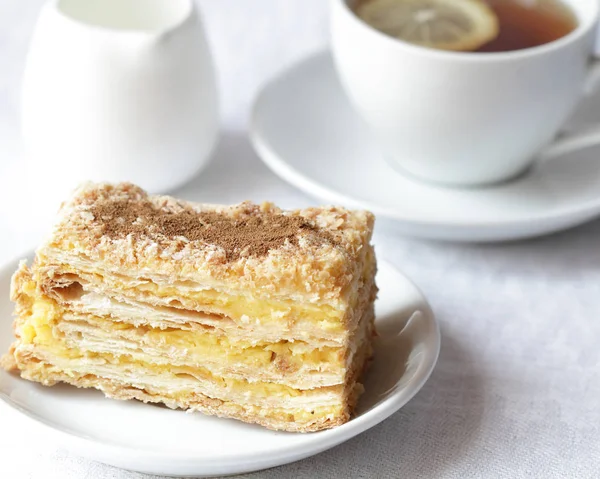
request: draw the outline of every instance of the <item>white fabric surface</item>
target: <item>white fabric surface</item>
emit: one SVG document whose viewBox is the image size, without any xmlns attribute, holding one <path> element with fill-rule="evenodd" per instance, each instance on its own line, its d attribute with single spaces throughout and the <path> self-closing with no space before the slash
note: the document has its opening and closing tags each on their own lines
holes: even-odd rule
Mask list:
<svg viewBox="0 0 600 479">
<path fill-rule="evenodd" d="M 600 221 L 571 231 L 543 239 L 503 245 L 461 245 L 409 240 L 378 230 L 375 239 L 380 256 L 396 264 L 418 284 L 430 300 L 442 324 L 443 342 L 439 363 L 424 389 L 402 410 L 377 427 L 332 450 L 301 462 L 246 476 L 253 478 L 373 478 L 421 477 L 438 478 L 599 478 L 600 470 Z M 223 202 L 270 199 L 287 207 L 316 203 L 272 175 L 252 151 L 244 132 L 251 101 L 260 83 L 283 66 L 327 44 L 327 2 L 320 0 L 205 0 L 200 2 L 219 69 L 224 119 L 222 141 L 209 169 L 175 194 L 189 199 Z M 17 88 L 27 42 L 40 0 L 17 1 L 0 0 L 0 263 L 34 246 L 46 229 L 54 209 L 27 189 L 24 175 L 18 173 L 19 155 L 16 133 Z M 149 478 L 75 457 L 32 433 L 19 416 L 0 405 L 0 478 L 109 478 Z"/>
</svg>

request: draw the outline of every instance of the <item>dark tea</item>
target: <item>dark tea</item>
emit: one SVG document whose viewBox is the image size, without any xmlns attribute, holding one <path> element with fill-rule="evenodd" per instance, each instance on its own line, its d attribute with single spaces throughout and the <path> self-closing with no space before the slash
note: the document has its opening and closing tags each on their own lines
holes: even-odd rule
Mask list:
<svg viewBox="0 0 600 479">
<path fill-rule="evenodd" d="M 575 30 L 577 26 L 577 20 L 570 8 L 559 0 L 486 0 L 498 18 L 499 26 L 499 33 L 497 37 L 475 51 L 484 52 L 497 52 L 517 50 L 539 46 L 560 39 Z"/>
<path fill-rule="evenodd" d="M 478 52 L 498 52 L 518 50 L 539 46 L 560 39 L 577 28 L 576 16 L 567 5 L 560 0 L 355 0 L 354 9 L 357 15 L 373 27 L 388 35 L 407 42 L 438 49 Z"/>
</svg>

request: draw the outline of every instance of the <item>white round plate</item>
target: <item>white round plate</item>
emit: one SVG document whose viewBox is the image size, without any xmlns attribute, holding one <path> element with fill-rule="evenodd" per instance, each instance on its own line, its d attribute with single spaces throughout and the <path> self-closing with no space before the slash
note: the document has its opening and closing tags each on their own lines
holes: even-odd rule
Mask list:
<svg viewBox="0 0 600 479">
<path fill-rule="evenodd" d="M 394 226 L 404 234 L 434 239 L 461 241 L 502 241 L 542 235 L 575 226 L 600 215 L 600 146 L 600 134 L 596 131 L 575 140 L 565 140 L 548 150 L 528 173 L 513 181 L 485 188 L 455 189 L 423 183 L 400 174 L 385 161 L 370 136 L 365 125 L 351 107 L 338 80 L 330 54 L 324 51 L 306 59 L 279 75 L 265 86 L 256 101 L 251 122 L 251 138 L 257 152 L 271 169 L 285 180 L 308 193 L 327 201 L 370 210 L 380 218 L 393 220 Z"/>
<path fill-rule="evenodd" d="M 276 432 L 237 421 L 177 411 L 133 401 L 126 402 L 107 399 L 99 391 L 78 389 L 65 385 L 46 387 L 21 379 L 16 375 L 0 370 L 0 396 L 9 406 L 47 427 L 54 441 L 77 454 L 122 468 L 156 474 L 203 477 L 243 473 L 272 467 L 303 459 L 335 446 L 378 424 L 406 404 L 423 385 L 431 373 L 438 356 L 440 344 L 440 332 L 430 306 L 415 286 L 405 277 L 388 264 L 382 263 L 376 279 L 381 290 L 376 304 L 378 336 L 375 347 L 375 358 L 366 378 L 365 392 L 360 401 L 356 417 L 347 423 L 334 429 L 308 434 Z M 11 318 L 12 305 L 7 299 L 11 274 L 18 267 L 16 261 L 0 270 L 0 338 L 0 351 L 6 352 L 12 339 Z"/>
</svg>

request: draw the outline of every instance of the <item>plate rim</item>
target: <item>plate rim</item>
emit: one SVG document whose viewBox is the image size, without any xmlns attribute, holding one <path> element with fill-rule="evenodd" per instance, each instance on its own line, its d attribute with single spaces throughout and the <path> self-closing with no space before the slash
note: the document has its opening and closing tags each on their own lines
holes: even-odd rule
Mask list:
<svg viewBox="0 0 600 479">
<path fill-rule="evenodd" d="M 326 200 L 345 204 L 355 208 L 365 208 L 382 217 L 403 223 L 408 226 L 427 227 L 446 227 L 464 230 L 480 228 L 490 234 L 497 230 L 505 228 L 531 226 L 532 221 L 537 224 L 550 222 L 562 224 L 576 217 L 586 219 L 569 224 L 574 226 L 600 215 L 600 193 L 596 198 L 568 208 L 554 208 L 546 212 L 528 218 L 508 219 L 496 218 L 474 221 L 434 217 L 426 219 L 417 215 L 411 216 L 397 212 L 393 207 L 379 205 L 370 201 L 352 197 L 335 189 L 300 171 L 278 154 L 262 132 L 259 123 L 260 110 L 269 91 L 313 62 L 328 61 L 334 64 L 334 60 L 330 49 L 326 48 L 307 55 L 277 71 L 274 75 L 262 83 L 252 105 L 249 120 L 249 138 L 258 156 L 269 169 L 286 182 L 312 196 Z M 536 162 L 542 163 L 548 160 L 599 144 L 600 134 L 599 129 L 593 129 L 576 139 L 567 137 L 548 148 Z M 538 232 L 513 235 L 517 237 L 528 237 L 543 234 Z M 551 227 L 537 229 L 545 231 L 554 231 Z M 432 183 L 428 186 L 445 188 Z M 490 188 L 502 186 L 502 183 L 488 187 Z M 449 187 L 449 191 L 458 189 Z M 564 229 L 564 225 L 557 228 Z"/>
<path fill-rule="evenodd" d="M 287 464 L 323 452 L 359 435 L 390 417 L 409 402 L 423 387 L 430 377 L 438 361 L 441 347 L 441 332 L 439 323 L 430 304 L 420 288 L 391 262 L 379 259 L 378 264 L 388 269 L 412 287 L 419 296 L 420 309 L 427 317 L 428 326 L 432 328 L 432 349 L 428 355 L 429 360 L 420 366 L 420 374 L 411 392 L 404 398 L 401 393 L 406 390 L 401 388 L 390 395 L 379 404 L 362 415 L 334 428 L 309 434 L 315 439 L 299 447 L 292 445 L 276 451 L 276 455 L 258 459 L 255 453 L 233 454 L 212 458 L 208 456 L 192 456 L 189 452 L 180 454 L 176 451 L 163 452 L 158 457 L 156 451 L 140 447 L 115 444 L 93 437 L 87 437 L 79 432 L 73 431 L 51 422 L 15 401 L 0 389 L 0 401 L 12 411 L 18 413 L 20 418 L 28 421 L 54 437 L 58 444 L 87 458 L 114 465 L 116 461 L 98 459 L 100 458 L 129 456 L 128 462 L 148 461 L 148 470 L 136 469 L 141 472 L 157 473 L 152 471 L 152 463 L 176 460 L 187 463 L 190 468 L 196 467 L 207 470 L 200 474 L 235 474 L 256 471 Z M 19 262 L 25 258 L 29 261 L 35 254 L 31 252 L 0 264 L 0 278 L 12 277 Z M 87 453 L 91 450 L 95 450 L 93 454 Z M 131 458 L 132 452 L 137 457 Z"/>
</svg>

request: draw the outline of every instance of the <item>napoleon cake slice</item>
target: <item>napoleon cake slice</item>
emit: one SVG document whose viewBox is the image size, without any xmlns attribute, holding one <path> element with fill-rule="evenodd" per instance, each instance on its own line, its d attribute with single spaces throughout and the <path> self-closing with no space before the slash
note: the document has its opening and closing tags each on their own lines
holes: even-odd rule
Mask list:
<svg viewBox="0 0 600 479">
<path fill-rule="evenodd" d="M 116 399 L 134 399 L 256 423 L 273 429 L 306 432 L 328 428 L 347 422 L 362 390 L 360 378 L 372 353 L 376 260 L 370 242 L 374 220 L 371 213 L 334 207 L 283 211 L 271 204 L 222 206 L 191 203 L 164 196 L 151 196 L 132 184 L 85 184 L 62 207 L 50 238 L 38 249 L 31 267 L 22 262 L 13 278 L 11 296 L 16 305 L 15 340 L 2 365 L 19 371 L 23 378 L 50 386 L 61 381 L 78 387 L 95 388 Z"/>
</svg>

